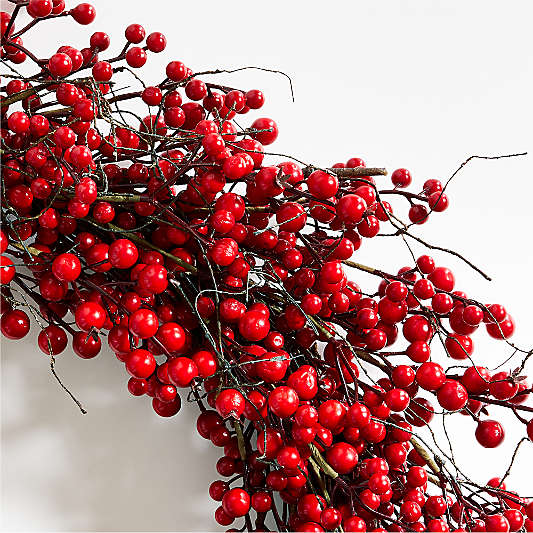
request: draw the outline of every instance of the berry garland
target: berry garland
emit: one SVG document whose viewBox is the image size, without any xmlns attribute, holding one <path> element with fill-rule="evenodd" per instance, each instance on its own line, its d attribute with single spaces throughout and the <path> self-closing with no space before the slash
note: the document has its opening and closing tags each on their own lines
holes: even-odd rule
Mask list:
<svg viewBox="0 0 533 533">
<path fill-rule="evenodd" d="M 1 60 L 5 67 L 2 106 L 2 228 L 0 235 L 1 333 L 10 340 L 28 335 L 31 315 L 40 329 L 37 345 L 51 360 L 52 372 L 84 413 L 83 407 L 54 372 L 55 357 L 67 349 L 69 335 L 74 352 L 83 360 L 96 357 L 104 339 L 131 376 L 126 387 L 132 395 L 150 397 L 154 411 L 165 418 L 179 413 L 182 395 L 200 407 L 196 430 L 224 451 L 215 468 L 224 479 L 212 482 L 208 494 L 221 504 L 214 517 L 224 527 L 243 517 L 241 530 L 316 531 L 533 531 L 533 503 L 505 486 L 505 477 L 479 483 L 469 478 L 437 439 L 423 438 L 434 416 L 467 415 L 479 445 L 492 449 L 504 441 L 504 426 L 487 416 L 487 408 L 504 407 L 524 429 L 524 440 L 533 440 L 532 408 L 524 405 L 531 392 L 522 374 L 530 352 L 510 343 L 514 321 L 502 304 L 484 304 L 455 289 L 454 273 L 425 254 L 393 274 L 351 260 L 365 239 L 387 234 L 457 256 L 486 278 L 481 270 L 459 254 L 425 242 L 409 230 L 448 207 L 447 184 L 468 161 L 445 183 L 430 178 L 419 192 L 406 191 L 412 180 L 408 169 L 398 169 L 391 173 L 392 188 L 381 185 L 387 170 L 367 167 L 359 157 L 323 169 L 292 158 L 270 165 L 266 148 L 276 140 L 279 128 L 271 118 L 257 118 L 245 129 L 234 120 L 262 107 L 265 95 L 259 90 L 243 91 L 203 80 L 225 71 L 194 72 L 180 61 L 169 61 L 162 82 L 147 87 L 134 71 L 166 48 L 166 37 L 134 23 L 125 29 L 126 44 L 116 57 L 101 59 L 111 40 L 105 32 L 94 32 L 86 49 L 62 46 L 49 58 L 40 59 L 24 46 L 22 37 L 38 23 L 68 16 L 81 26 L 94 22 L 95 8 L 86 2 L 66 11 L 64 0 L 12 0 L 13 14 L 1 12 Z M 482 324 L 490 337 L 504 341 L 521 360 L 516 370 L 492 372 L 474 360 L 473 334 Z M 347 277 L 362 271 L 380 283 L 365 290 Z M 405 223 L 385 198 L 410 205 Z M 34 63 L 34 75 L 24 76 L 16 70 L 19 63 Z M 128 77 L 142 88 L 126 93 L 119 80 Z M 20 29 L 14 25 L 25 11 L 32 20 Z M 136 114 L 141 105 L 149 111 L 144 118 Z"/>
</svg>

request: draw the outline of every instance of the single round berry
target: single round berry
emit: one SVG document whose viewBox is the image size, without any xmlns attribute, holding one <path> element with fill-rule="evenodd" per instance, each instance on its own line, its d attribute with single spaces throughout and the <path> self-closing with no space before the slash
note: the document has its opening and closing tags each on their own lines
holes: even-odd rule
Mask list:
<svg viewBox="0 0 533 533">
<path fill-rule="evenodd" d="M 401 168 L 393 171 L 391 176 L 391 180 L 394 186 L 400 188 L 405 188 L 411 184 L 412 178 L 410 173 L 407 169 Z"/>
<path fill-rule="evenodd" d="M 152 353 L 144 349 L 136 349 L 128 355 L 125 363 L 126 369 L 131 376 L 135 378 L 147 378 L 152 375 L 156 368 L 156 362 Z"/>
<path fill-rule="evenodd" d="M 326 459 L 333 469 L 340 474 L 348 474 L 353 471 L 358 461 L 358 454 L 353 446 L 344 442 L 339 442 L 327 450 L 326 455 Z"/>
<path fill-rule="evenodd" d="M 503 442 L 505 435 L 504 429 L 500 423 L 494 420 L 483 420 L 478 423 L 475 434 L 477 440 L 484 448 L 494 448 L 498 446 Z"/>
<path fill-rule="evenodd" d="M 75 255 L 71 253 L 63 253 L 54 259 L 52 266 L 52 271 L 55 277 L 62 281 L 71 282 L 77 279 L 81 273 L 81 264 L 79 258 Z"/>
<path fill-rule="evenodd" d="M 158 32 L 154 32 L 147 36 L 146 43 L 147 48 L 152 52 L 157 53 L 162 52 L 166 47 L 167 42 L 165 37 L 162 33 Z"/>
<path fill-rule="evenodd" d="M 28 316 L 24 311 L 17 309 L 9 310 L 2 314 L 0 321 L 0 328 L 3 335 L 7 338 L 13 340 L 19 340 L 26 336 L 30 328 L 30 322 Z"/>
</svg>

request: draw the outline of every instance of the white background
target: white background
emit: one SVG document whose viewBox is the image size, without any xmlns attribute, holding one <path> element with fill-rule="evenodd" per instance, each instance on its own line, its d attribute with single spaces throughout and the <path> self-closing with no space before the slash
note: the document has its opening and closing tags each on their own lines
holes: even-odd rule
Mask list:
<svg viewBox="0 0 533 533">
<path fill-rule="evenodd" d="M 262 88 L 268 99 L 261 116 L 276 118 L 282 132 L 272 148 L 324 166 L 359 155 L 371 166 L 408 167 L 420 186 L 426 178 L 446 178 L 467 156 L 531 151 L 532 106 L 531 2 L 519 1 L 430 2 L 426 1 L 232 2 L 119 1 L 93 0 L 98 16 L 89 28 L 70 23 L 46 24 L 29 40 L 41 57 L 49 56 L 61 44 L 85 47 L 92 31 L 105 30 L 112 36 L 112 55 L 123 46 L 123 29 L 128 23 L 141 22 L 150 31 L 162 31 L 168 36 L 168 49 L 157 56 L 152 55 L 140 74 L 152 82 L 160 80 L 167 60 L 182 60 L 194 70 L 254 65 L 283 70 L 293 78 L 296 103 L 291 102 L 286 78 L 256 71 L 220 76 L 220 82 L 245 89 Z M 91 362 L 81 360 L 68 350 L 58 358 L 58 371 L 89 411 L 83 417 L 49 374 L 48 361 L 35 346 L 33 334 L 20 342 L 2 342 L 2 507 L 4 530 L 215 530 L 212 514 L 217 505 L 208 499 L 207 488 L 216 475 L 217 450 L 195 433 L 196 408 L 189 406 L 169 420 L 157 418 L 146 398 L 132 398 L 126 390 L 127 377 L 122 365 L 107 350 Z M 533 182 L 531 157 L 471 163 L 450 186 L 451 207 L 417 231 L 431 241 L 461 251 L 493 276 L 493 283 L 487 283 L 457 260 L 437 254 L 438 261 L 457 270 L 458 287 L 483 300 L 503 302 L 517 319 L 516 343 L 533 345 L 531 310 L 533 258 L 531 233 Z M 457 415 L 457 456 L 467 471 L 481 481 L 505 470 L 514 444 L 525 430 L 509 431 L 505 444 L 491 452 L 475 443 L 472 422 Z M 409 260 L 404 248 L 386 239 L 374 239 L 357 252 L 357 260 L 392 270 Z M 532 446 L 526 446 L 518 456 L 522 466 L 509 477 L 509 486 L 531 496 Z M 475 335 L 477 360 L 493 367 L 506 353 L 502 342 L 483 342 L 481 332 Z M 246 126 L 254 119 L 249 115 L 239 119 Z"/>
</svg>

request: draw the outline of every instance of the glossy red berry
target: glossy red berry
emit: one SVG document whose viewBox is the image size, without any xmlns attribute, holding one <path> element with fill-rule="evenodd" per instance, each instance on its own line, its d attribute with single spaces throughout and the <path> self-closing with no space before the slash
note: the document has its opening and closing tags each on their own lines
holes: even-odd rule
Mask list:
<svg viewBox="0 0 533 533">
<path fill-rule="evenodd" d="M 403 282 L 399 281 L 394 281 L 387 285 L 385 292 L 386 295 L 391 301 L 396 302 L 400 302 L 406 299 L 409 292 L 407 286 Z"/>
<path fill-rule="evenodd" d="M 349 194 L 343 196 L 338 202 L 336 208 L 337 217 L 345 224 L 358 224 L 362 219 L 364 212 L 366 211 L 367 205 L 364 199 L 357 195 L 353 194 Z"/>
<path fill-rule="evenodd" d="M 57 355 L 62 352 L 63 352 L 67 345 L 68 340 L 64 329 L 56 325 L 52 324 L 43 329 L 39 334 L 38 339 L 38 344 L 41 351 L 47 355 Z"/>
<path fill-rule="evenodd" d="M 437 398 L 440 405 L 445 409 L 449 411 L 456 411 L 464 408 L 468 401 L 468 393 L 462 384 L 455 380 L 449 379 L 437 390 Z"/>
<path fill-rule="evenodd" d="M 121 269 L 127 269 L 133 266 L 137 261 L 139 256 L 137 247 L 133 242 L 128 239 L 118 239 L 110 244 L 108 254 L 109 262 L 113 267 Z"/>
<path fill-rule="evenodd" d="M 185 387 L 189 386 L 193 379 L 198 376 L 198 369 L 193 360 L 187 357 L 177 357 L 171 359 L 168 364 L 168 377 L 171 383 L 172 383 L 178 387 Z"/>
<path fill-rule="evenodd" d="M 144 40 L 145 36 L 145 30 L 141 25 L 137 24 L 130 24 L 125 31 L 125 36 L 128 42 L 138 44 Z"/>
<path fill-rule="evenodd" d="M 295 233 L 303 229 L 307 220 L 307 216 L 304 209 L 300 204 L 293 202 L 286 202 L 276 211 L 276 220 L 279 225 L 281 230 Z"/>
<path fill-rule="evenodd" d="M 237 517 L 244 516 L 249 511 L 251 503 L 249 494 L 244 490 L 240 488 L 234 488 L 227 491 L 222 498 L 222 506 L 227 515 L 233 517 Z"/>
<path fill-rule="evenodd" d="M 393 411 L 398 412 L 405 410 L 408 406 L 410 401 L 410 396 L 404 389 L 396 388 L 386 392 L 385 397 L 385 402 L 389 408 Z"/>
<path fill-rule="evenodd" d="M 94 8 L 91 4 L 85 3 L 81 3 L 71 10 L 70 14 L 78 24 L 87 25 L 93 22 L 96 16 L 96 12 Z"/>
<path fill-rule="evenodd" d="M 263 145 L 269 145 L 273 143 L 277 138 L 279 131 L 276 123 L 272 119 L 266 118 L 258 118 L 252 123 L 251 128 L 258 131 L 252 134 L 253 138 L 260 142 Z"/>
<path fill-rule="evenodd" d="M 503 442 L 505 435 L 504 429 L 499 422 L 492 420 L 483 420 L 478 423 L 475 434 L 477 440 L 484 448 L 493 448 L 499 446 Z"/>
<path fill-rule="evenodd" d="M 159 294 L 165 291 L 168 286 L 168 274 L 166 268 L 158 264 L 152 264 L 146 266 L 139 272 L 137 282 L 140 289 L 152 294 Z"/>
<path fill-rule="evenodd" d="M 146 339 L 154 336 L 158 330 L 159 322 L 158 318 L 155 312 L 145 308 L 141 308 L 131 313 L 128 324 L 131 332 L 135 335 L 143 339 Z"/>
<path fill-rule="evenodd" d="M 0 285 L 8 285 L 13 279 L 15 277 L 16 271 L 13 260 L 12 260 L 5 256 L 0 255 Z"/>
<path fill-rule="evenodd" d="M 174 322 L 166 322 L 160 326 L 157 332 L 156 337 L 169 352 L 180 352 L 185 345 L 186 341 L 186 334 L 183 328 L 178 324 Z"/>
<path fill-rule="evenodd" d="M 327 450 L 326 455 L 327 460 L 334 470 L 340 474 L 348 474 L 354 469 L 358 461 L 358 454 L 353 446 L 344 442 L 339 442 Z"/>
<path fill-rule="evenodd" d="M 318 199 L 326 199 L 336 195 L 339 187 L 338 178 L 334 175 L 329 174 L 321 170 L 317 170 L 310 174 L 309 178 L 307 180 L 307 185 L 310 193 Z"/>
<path fill-rule="evenodd" d="M 99 82 L 105 82 L 109 81 L 112 77 L 113 73 L 113 69 L 110 63 L 103 61 L 98 61 L 93 65 L 92 69 L 92 73 L 95 80 Z"/>
<path fill-rule="evenodd" d="M 298 396 L 295 390 L 287 386 L 278 386 L 269 395 L 268 400 L 268 404 L 273 414 L 274 414 L 280 418 L 286 418 L 294 414 L 298 408 L 299 400 Z"/>
<path fill-rule="evenodd" d="M 144 349 L 136 349 L 127 356 L 125 364 L 126 365 L 126 369 L 131 376 L 135 378 L 147 378 L 152 375 L 156 368 L 156 362 L 152 353 Z"/>
<path fill-rule="evenodd" d="M 216 408 L 219 414 L 224 418 L 232 417 L 234 418 L 238 418 L 243 414 L 245 407 L 245 399 L 241 393 L 234 389 L 224 389 L 218 394 L 216 401 Z"/>
<path fill-rule="evenodd" d="M 422 388 L 430 391 L 434 391 L 440 388 L 446 380 L 446 375 L 442 367 L 438 363 L 430 362 L 424 362 L 419 368 L 416 373 L 416 379 L 418 383 Z"/>
<path fill-rule="evenodd" d="M 28 14 L 35 18 L 45 17 L 51 14 L 53 9 L 54 5 L 51 0 L 30 0 L 27 6 Z"/>
<path fill-rule="evenodd" d="M 97 356 L 101 349 L 101 341 L 99 337 L 93 333 L 88 333 L 81 331 L 74 334 L 72 344 L 74 352 L 82 359 L 91 359 Z"/>
<path fill-rule="evenodd" d="M 506 517 L 502 514 L 495 514 L 487 516 L 484 520 L 486 531 L 495 532 L 501 532 L 506 533 L 510 531 L 510 527 L 509 522 Z"/>
<path fill-rule="evenodd" d="M 56 53 L 49 59 L 48 64 L 48 68 L 53 77 L 57 78 L 64 77 L 71 73 L 72 69 L 72 60 L 67 54 L 63 53 Z"/>
<path fill-rule="evenodd" d="M 453 290 L 455 283 L 455 279 L 453 274 L 449 268 L 443 267 L 437 267 L 429 274 L 428 278 L 434 285 L 438 289 L 449 292 Z"/>
<path fill-rule="evenodd" d="M 143 67 L 147 60 L 147 54 L 142 48 L 138 47 L 130 47 L 126 53 L 125 59 L 129 66 L 134 68 L 138 68 Z"/>
<path fill-rule="evenodd" d="M 407 187 L 411 184 L 412 178 L 410 173 L 407 169 L 401 168 L 393 171 L 391 176 L 391 180 L 394 185 L 399 188 L 403 188 Z"/>
<path fill-rule="evenodd" d="M 63 253 L 54 259 L 52 266 L 52 271 L 55 277 L 62 281 L 71 282 L 77 279 L 81 273 L 81 263 L 78 257 L 71 253 Z"/>
<path fill-rule="evenodd" d="M 162 33 L 158 32 L 154 32 L 147 36 L 146 43 L 147 47 L 151 52 L 158 53 L 163 51 L 166 47 L 167 42 L 165 37 Z"/>
<path fill-rule="evenodd" d="M 16 133 L 21 134 L 26 133 L 30 128 L 30 119 L 27 114 L 21 111 L 15 111 L 10 115 L 8 119 L 7 124 L 10 130 Z"/>
<path fill-rule="evenodd" d="M 106 316 L 106 312 L 102 306 L 94 302 L 82 302 L 76 309 L 75 316 L 76 323 L 80 329 L 87 331 L 94 329 L 100 329 L 104 324 Z"/>
<path fill-rule="evenodd" d="M 29 332 L 30 324 L 28 316 L 24 311 L 17 309 L 9 310 L 2 314 L 0 321 L 0 328 L 3 335 L 7 338 L 13 340 L 18 340 L 23 338 Z"/>
<path fill-rule="evenodd" d="M 269 318 L 259 311 L 248 311 L 239 319 L 239 331 L 244 338 L 249 341 L 256 342 L 265 338 L 269 332 L 270 328 Z"/>
<path fill-rule="evenodd" d="M 500 400 L 507 400 L 515 396 L 518 391 L 519 386 L 517 382 L 512 379 L 507 372 L 498 372 L 492 376 L 489 386 L 489 391 L 491 395 Z"/>
</svg>

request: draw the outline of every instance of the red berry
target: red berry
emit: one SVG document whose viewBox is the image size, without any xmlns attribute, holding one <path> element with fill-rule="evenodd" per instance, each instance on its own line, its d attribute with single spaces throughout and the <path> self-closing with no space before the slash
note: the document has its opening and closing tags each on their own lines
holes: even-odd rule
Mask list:
<svg viewBox="0 0 533 533">
<path fill-rule="evenodd" d="M 362 219 L 362 217 L 367 207 L 367 205 L 363 198 L 354 194 L 349 194 L 343 196 L 338 202 L 336 208 L 337 216 L 344 224 L 358 224 Z"/>
<path fill-rule="evenodd" d="M 488 516 L 484 519 L 486 531 L 495 532 L 501 532 L 506 533 L 510 531 L 510 527 L 509 523 L 507 519 L 504 515 L 500 514 L 496 514 Z"/>
<path fill-rule="evenodd" d="M 396 388 L 386 392 L 385 397 L 385 402 L 389 408 L 393 411 L 399 412 L 404 410 L 408 407 L 410 400 L 409 394 L 405 390 L 398 388 Z"/>
<path fill-rule="evenodd" d="M 428 210 L 425 206 L 420 204 L 412 205 L 412 206 L 409 210 L 408 216 L 410 221 L 415 224 L 423 224 L 427 221 L 428 217 Z"/>
<path fill-rule="evenodd" d="M 272 505 L 272 500 L 271 495 L 264 491 L 260 491 L 252 495 L 251 501 L 251 505 L 253 509 L 259 513 L 265 513 L 269 511 Z"/>
<path fill-rule="evenodd" d="M 518 391 L 519 385 L 511 378 L 507 372 L 498 372 L 492 376 L 491 381 L 489 385 L 489 391 L 491 395 L 500 400 L 507 400 L 514 397 Z"/>
<path fill-rule="evenodd" d="M 10 130 L 16 133 L 21 134 L 27 132 L 30 128 L 30 120 L 27 114 L 21 111 L 16 111 L 11 114 L 8 119 L 7 124 Z"/>
<path fill-rule="evenodd" d="M 181 408 L 181 398 L 177 394 L 174 399 L 169 401 L 164 400 L 154 397 L 152 400 L 152 406 L 155 412 L 160 416 L 165 417 L 169 417 L 173 416 L 178 413 Z"/>
<path fill-rule="evenodd" d="M 8 339 L 17 340 L 21 339 L 29 332 L 30 326 L 29 318 L 25 312 L 18 309 L 10 310 L 3 313 L 0 320 L 0 328 L 3 335 Z"/>
<path fill-rule="evenodd" d="M 284 386 L 278 386 L 269 395 L 268 400 L 268 404 L 273 414 L 274 414 L 280 418 L 286 418 L 294 414 L 298 407 L 299 399 L 295 390 L 290 387 Z"/>
<path fill-rule="evenodd" d="M 30 0 L 27 6 L 27 10 L 29 15 L 35 18 L 45 17 L 51 14 L 53 9 L 54 5 L 51 0 Z"/>
<path fill-rule="evenodd" d="M 55 258 L 52 264 L 52 271 L 55 277 L 62 281 L 70 282 L 76 280 L 79 276 L 81 272 L 81 264 L 79 259 L 76 255 L 69 253 L 64 253 Z"/>
<path fill-rule="evenodd" d="M 0 255 L 0 285 L 8 285 L 13 279 L 16 273 L 15 267 L 13 261 L 6 256 Z"/>
<path fill-rule="evenodd" d="M 168 285 L 167 272 L 166 268 L 158 264 L 151 264 L 143 268 L 138 275 L 137 283 L 140 288 L 145 291 L 152 294 L 159 294 L 163 292 L 167 289 Z"/>
<path fill-rule="evenodd" d="M 438 289 L 449 292 L 453 290 L 455 283 L 455 279 L 453 273 L 448 268 L 444 267 L 437 267 L 429 274 L 428 278 L 434 285 Z"/>
<path fill-rule="evenodd" d="M 462 384 L 454 380 L 448 380 L 438 389 L 437 396 L 438 402 L 443 408 L 449 411 L 456 411 L 464 408 L 468 401 L 468 393 Z"/>
<path fill-rule="evenodd" d="M 242 336 L 247 340 L 254 342 L 260 341 L 266 337 L 270 329 L 270 325 L 268 317 L 258 311 L 248 311 L 239 319 L 239 330 Z"/>
<path fill-rule="evenodd" d="M 249 494 L 244 490 L 240 488 L 234 488 L 227 491 L 222 498 L 222 506 L 226 514 L 231 517 L 238 517 L 243 516 L 248 513 L 251 503 Z"/>
<path fill-rule="evenodd" d="M 156 313 L 148 309 L 142 308 L 131 313 L 128 324 L 131 332 L 135 335 L 143 339 L 146 339 L 154 336 L 158 330 L 159 322 Z"/>
<path fill-rule="evenodd" d="M 245 400 L 242 394 L 238 391 L 234 389 L 226 389 L 221 391 L 216 400 L 216 409 L 223 418 L 233 417 L 238 418 L 243 414 L 245 406 Z"/>
<path fill-rule="evenodd" d="M 147 54 L 142 48 L 138 47 L 130 47 L 126 53 L 125 59 L 129 66 L 134 68 L 138 68 L 143 67 L 147 60 Z"/>
<path fill-rule="evenodd" d="M 281 230 L 295 233 L 303 229 L 307 220 L 307 216 L 304 209 L 300 204 L 293 202 L 286 202 L 279 207 L 276 213 L 276 220 L 279 225 Z"/>
<path fill-rule="evenodd" d="M 137 24 L 130 24 L 125 31 L 125 36 L 128 42 L 138 44 L 144 40 L 145 34 L 145 30 L 141 25 Z"/>
<path fill-rule="evenodd" d="M 157 332 L 156 337 L 169 352 L 180 352 L 185 345 L 186 337 L 184 329 L 179 324 L 172 322 L 166 322 L 160 326 Z"/>
<path fill-rule="evenodd" d="M 310 193 L 318 199 L 326 199 L 336 195 L 339 186 L 338 179 L 335 175 L 329 174 L 320 170 L 317 170 L 310 174 L 309 178 L 307 180 L 307 185 Z"/>
<path fill-rule="evenodd" d="M 193 379 L 198 376 L 198 370 L 193 360 L 187 357 L 178 357 L 170 360 L 168 364 L 168 377 L 171 382 L 178 387 L 185 387 L 189 386 Z"/>
<path fill-rule="evenodd" d="M 424 362 L 418 369 L 416 373 L 416 379 L 419 385 L 425 390 L 434 391 L 440 388 L 444 383 L 446 379 L 446 375 L 441 365 L 433 362 Z"/>
<path fill-rule="evenodd" d="M 246 92 L 245 96 L 246 100 L 246 105 L 251 109 L 258 109 L 262 107 L 264 103 L 265 99 L 263 92 L 259 90 L 254 89 Z"/>
<path fill-rule="evenodd" d="M 93 333 L 88 333 L 81 331 L 74 334 L 72 343 L 74 352 L 82 359 L 90 359 L 96 357 L 100 351 L 101 347 L 101 341 L 99 337 Z"/>
<path fill-rule="evenodd" d="M 461 360 L 466 359 L 471 356 L 474 350 L 473 340 L 469 336 L 465 336 L 457 334 L 452 334 L 446 338 L 445 345 L 447 351 L 450 356 L 454 359 Z"/>
<path fill-rule="evenodd" d="M 109 261 L 113 267 L 121 269 L 127 269 L 132 267 L 137 262 L 139 254 L 136 245 L 128 239 L 119 239 L 113 242 L 112 242 L 109 248 L 108 255 Z"/>
<path fill-rule="evenodd" d="M 104 324 L 106 317 L 106 312 L 102 306 L 94 302 L 87 301 L 80 304 L 75 311 L 75 317 L 76 323 L 80 329 L 87 331 L 94 329 L 100 329 Z"/>
<path fill-rule="evenodd" d="M 173 81 L 181 81 L 187 77 L 187 68 L 185 64 L 179 61 L 173 61 L 168 63 L 166 67 L 166 74 L 169 79 Z M 165 105 L 170 106 L 168 101 L 168 94 L 165 100 Z M 181 97 L 180 102 L 175 105 L 181 105 Z"/>
<path fill-rule="evenodd" d="M 276 123 L 272 119 L 266 118 L 258 118 L 252 123 L 251 128 L 255 130 L 267 130 L 265 131 L 259 131 L 252 134 L 252 137 L 258 141 L 263 145 L 269 145 L 273 143 L 276 139 L 278 135 L 278 128 Z"/>
<path fill-rule="evenodd" d="M 81 3 L 69 12 L 76 22 L 83 25 L 87 25 L 93 22 L 96 16 L 96 12 L 93 6 L 87 3 Z"/>
<path fill-rule="evenodd" d="M 136 349 L 127 356 L 125 364 L 126 365 L 126 369 L 131 376 L 135 378 L 147 378 L 152 375 L 156 368 L 156 362 L 154 356 L 148 351 L 144 349 Z"/>
<path fill-rule="evenodd" d="M 154 32 L 147 36 L 146 42 L 147 48 L 154 53 L 158 53 L 163 51 L 166 47 L 167 42 L 165 37 L 162 33 L 158 32 Z"/>
<path fill-rule="evenodd" d="M 67 54 L 63 53 L 57 53 L 52 56 L 48 62 L 48 67 L 52 75 L 57 78 L 66 76 L 71 73 L 72 69 L 72 60 Z"/>
<path fill-rule="evenodd" d="M 106 50 L 110 44 L 110 40 L 109 36 L 105 33 L 100 31 L 92 34 L 90 40 L 90 47 L 95 50 L 102 51 Z"/>
<path fill-rule="evenodd" d="M 435 192 L 428 196 L 428 202 L 429 206 L 433 211 L 437 212 L 441 212 L 448 208 L 449 202 L 447 195 L 441 192 Z"/>
<path fill-rule="evenodd" d="M 391 176 L 391 180 L 394 185 L 399 188 L 403 188 L 407 187 L 411 184 L 412 178 L 410 173 L 407 169 L 401 168 L 394 171 Z"/>
<path fill-rule="evenodd" d="M 481 394 L 488 390 L 489 384 L 491 380 L 490 374 L 485 367 L 477 366 L 472 366 L 467 368 L 461 378 L 461 382 L 470 394 Z"/>
<path fill-rule="evenodd" d="M 354 447 L 347 443 L 343 442 L 339 442 L 327 450 L 326 455 L 326 459 L 333 469 L 340 474 L 348 474 L 354 469 L 358 461 L 358 455 Z"/>
<path fill-rule="evenodd" d="M 499 446 L 503 442 L 505 435 L 503 428 L 499 422 L 492 420 L 485 420 L 479 422 L 475 432 L 476 439 L 484 448 L 493 448 Z"/>
<path fill-rule="evenodd" d="M 53 324 L 43 329 L 39 334 L 38 339 L 38 344 L 41 350 L 47 355 L 56 355 L 64 351 L 67 345 L 67 336 L 63 328 Z"/>
<path fill-rule="evenodd" d="M 498 339 L 506 339 L 512 336 L 514 332 L 515 326 L 514 320 L 511 316 L 507 315 L 505 319 L 498 323 L 490 323 L 486 324 L 487 331 L 491 337 Z"/>
</svg>

